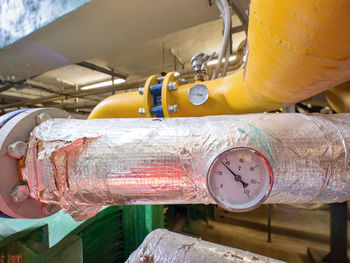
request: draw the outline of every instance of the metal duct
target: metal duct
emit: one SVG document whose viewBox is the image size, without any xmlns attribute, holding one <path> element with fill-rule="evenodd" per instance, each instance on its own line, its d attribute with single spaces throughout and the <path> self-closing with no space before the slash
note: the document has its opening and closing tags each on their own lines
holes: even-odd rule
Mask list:
<svg viewBox="0 0 350 263">
<path fill-rule="evenodd" d="M 232 116 L 216 116 L 196 118 L 144 119 L 102 119 L 90 120 L 54 119 L 44 122 L 32 132 L 26 157 L 22 162 L 21 172 L 24 180 L 28 183 L 32 197 L 45 203 L 58 204 L 78 221 L 92 216 L 104 205 L 168 204 L 191 203 L 215 203 L 208 192 L 206 182 L 206 170 L 211 159 L 219 152 L 229 147 L 243 146 L 252 148 L 264 155 L 271 165 L 274 173 L 274 185 L 266 203 L 321 203 L 340 202 L 350 199 L 350 181 L 348 152 L 350 148 L 350 114 L 322 115 L 291 114 L 256 114 Z"/>
<path fill-rule="evenodd" d="M 283 263 L 281 261 L 246 251 L 225 246 L 210 242 L 161 229 L 158 229 L 151 232 L 145 239 L 138 249 L 131 254 L 126 263 L 161 263 L 165 262 L 170 263 L 181 263 L 186 262 L 199 263 L 256 263 Z"/>
</svg>

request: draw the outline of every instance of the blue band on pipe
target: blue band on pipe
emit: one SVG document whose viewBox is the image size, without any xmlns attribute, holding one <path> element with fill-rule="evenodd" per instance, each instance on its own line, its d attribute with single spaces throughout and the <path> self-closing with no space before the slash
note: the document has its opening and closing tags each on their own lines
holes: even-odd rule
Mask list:
<svg viewBox="0 0 350 263">
<path fill-rule="evenodd" d="M 10 120 L 19 114 L 23 112 L 29 110 L 27 109 L 21 109 L 19 110 L 13 111 L 4 115 L 0 117 L 0 128 L 1 128 Z"/>
</svg>

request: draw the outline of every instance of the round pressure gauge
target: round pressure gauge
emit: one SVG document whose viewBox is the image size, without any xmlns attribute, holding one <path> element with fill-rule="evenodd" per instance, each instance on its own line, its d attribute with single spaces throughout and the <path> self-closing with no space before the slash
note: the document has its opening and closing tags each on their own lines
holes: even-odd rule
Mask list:
<svg viewBox="0 0 350 263">
<path fill-rule="evenodd" d="M 230 211 L 238 212 L 251 210 L 261 205 L 267 198 L 271 190 L 273 182 L 273 175 L 271 167 L 263 155 L 256 151 L 250 148 L 241 147 L 237 147 L 223 151 L 214 158 L 209 167 L 207 174 L 207 182 L 209 191 L 212 196 L 218 205 Z"/>
<path fill-rule="evenodd" d="M 189 101 L 194 105 L 200 105 L 204 104 L 207 100 L 209 96 L 209 92 L 207 87 L 205 85 L 201 84 L 195 84 L 189 89 L 188 96 Z"/>
</svg>

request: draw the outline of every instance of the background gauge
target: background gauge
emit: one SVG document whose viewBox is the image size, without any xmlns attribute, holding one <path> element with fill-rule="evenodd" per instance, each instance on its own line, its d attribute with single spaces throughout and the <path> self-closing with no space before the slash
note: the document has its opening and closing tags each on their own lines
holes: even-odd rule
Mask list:
<svg viewBox="0 0 350 263">
<path fill-rule="evenodd" d="M 195 84 L 189 89 L 188 96 L 189 101 L 194 105 L 200 105 L 204 104 L 207 100 L 209 95 L 208 89 L 205 85 L 201 84 Z"/>
<path fill-rule="evenodd" d="M 212 196 L 218 205 L 228 210 L 237 212 L 251 210 L 262 204 L 268 196 L 271 190 L 273 182 L 273 175 L 271 167 L 266 159 L 258 152 L 252 149 L 243 147 L 238 147 L 229 149 L 216 156 L 210 165 L 207 174 L 207 182 L 209 191 Z"/>
</svg>

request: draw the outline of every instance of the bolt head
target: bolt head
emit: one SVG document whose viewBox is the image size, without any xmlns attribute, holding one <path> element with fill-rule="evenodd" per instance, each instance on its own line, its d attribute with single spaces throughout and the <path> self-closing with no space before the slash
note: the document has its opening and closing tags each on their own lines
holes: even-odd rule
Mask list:
<svg viewBox="0 0 350 263">
<path fill-rule="evenodd" d="M 175 82 L 172 82 L 168 83 L 168 90 L 171 91 L 175 91 L 177 87 L 177 83 Z"/>
<path fill-rule="evenodd" d="M 51 119 L 50 115 L 49 115 L 46 113 L 40 113 L 40 114 L 36 116 L 36 124 L 38 125 L 45 121 L 49 120 L 50 119 Z"/>
<path fill-rule="evenodd" d="M 179 72 L 174 72 L 174 78 L 179 78 L 181 75 Z"/>
<path fill-rule="evenodd" d="M 139 114 L 144 115 L 145 115 L 146 111 L 145 113 L 145 108 L 139 108 L 138 112 L 139 110 Z"/>
<path fill-rule="evenodd" d="M 8 155 L 13 158 L 18 159 L 20 159 L 25 155 L 27 147 L 27 144 L 21 141 L 16 141 L 8 146 Z"/>
<path fill-rule="evenodd" d="M 143 95 L 144 93 L 144 89 L 145 88 L 142 87 L 138 88 L 138 91 L 140 95 Z"/>
<path fill-rule="evenodd" d="M 168 108 L 169 113 L 176 113 L 178 111 L 177 104 L 173 105 L 169 105 Z"/>
<path fill-rule="evenodd" d="M 180 83 L 186 84 L 189 82 L 185 79 L 183 77 L 180 81 L 182 82 Z"/>
<path fill-rule="evenodd" d="M 157 81 L 160 83 L 164 80 L 164 76 L 160 76 L 162 77 L 157 77 Z"/>
<path fill-rule="evenodd" d="M 29 189 L 27 185 L 17 185 L 10 193 L 10 199 L 15 203 L 19 203 L 24 201 L 29 198 L 30 193 Z"/>
</svg>

